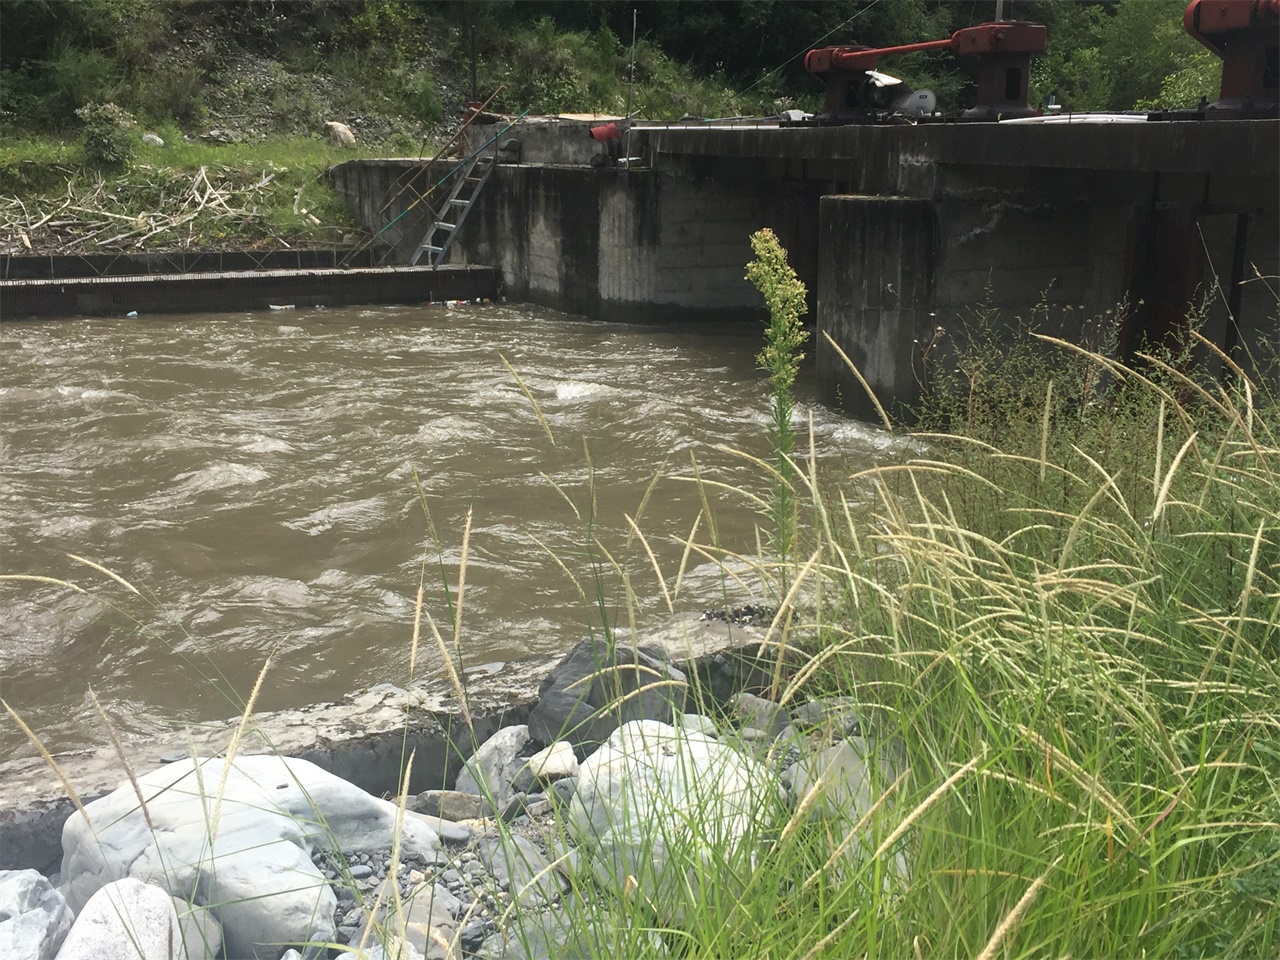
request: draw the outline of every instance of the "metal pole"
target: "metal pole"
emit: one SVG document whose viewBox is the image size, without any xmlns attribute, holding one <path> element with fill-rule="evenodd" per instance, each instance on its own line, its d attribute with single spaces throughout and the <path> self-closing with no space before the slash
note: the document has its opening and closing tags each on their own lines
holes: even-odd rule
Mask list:
<svg viewBox="0 0 1280 960">
<path fill-rule="evenodd" d="M 995 21 L 999 22 L 1004 20 L 1003 16 L 1004 0 L 996 0 L 995 11 Z"/>
<path fill-rule="evenodd" d="M 632 102 L 632 90 L 634 82 L 635 66 L 635 54 L 638 10 L 633 7 L 633 31 L 631 41 L 630 56 L 628 89 L 625 116 L 629 120 L 631 116 Z"/>
</svg>

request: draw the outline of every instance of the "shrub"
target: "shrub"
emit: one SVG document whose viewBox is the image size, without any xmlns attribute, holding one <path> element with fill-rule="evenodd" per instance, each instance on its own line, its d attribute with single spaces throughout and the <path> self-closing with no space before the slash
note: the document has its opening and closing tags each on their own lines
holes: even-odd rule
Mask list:
<svg viewBox="0 0 1280 960">
<path fill-rule="evenodd" d="M 85 126 L 82 136 L 82 146 L 85 162 L 94 167 L 121 167 L 127 165 L 133 154 L 135 139 L 132 131 L 137 125 L 132 115 L 113 103 L 89 103 L 76 110 L 76 115 L 84 121 Z"/>
<path fill-rule="evenodd" d="M 405 113 L 422 123 L 432 125 L 439 123 L 444 114 L 444 106 L 436 87 L 434 77 L 429 70 L 405 67 L 394 71 L 394 76 L 397 82 L 401 106 Z"/>
<path fill-rule="evenodd" d="M 110 99 L 116 95 L 119 82 L 118 66 L 99 50 L 83 50 L 64 40 L 58 44 L 51 57 L 41 63 L 44 92 L 41 111 L 45 120 L 59 126 L 68 120 L 72 112 L 78 113 L 77 106 L 92 102 L 95 98 Z"/>
<path fill-rule="evenodd" d="M 768 373 L 772 392 L 769 438 L 774 453 L 777 478 L 770 510 L 775 547 L 782 561 L 790 556 L 796 523 L 793 487 L 794 468 L 791 459 L 796 437 L 791 422 L 794 405 L 793 387 L 803 355 L 800 349 L 808 336 L 799 319 L 806 311 L 806 287 L 788 263 L 785 251 L 772 231 L 765 227 L 751 236 L 751 246 L 757 258 L 746 266 L 746 277 L 762 294 L 770 312 L 770 320 L 765 333 L 765 346 L 756 357 L 759 367 Z"/>
</svg>

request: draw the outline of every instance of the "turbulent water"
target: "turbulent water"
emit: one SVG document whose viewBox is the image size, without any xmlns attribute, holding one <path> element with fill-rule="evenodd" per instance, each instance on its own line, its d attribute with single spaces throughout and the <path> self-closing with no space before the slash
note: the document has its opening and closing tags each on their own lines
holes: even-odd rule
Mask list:
<svg viewBox="0 0 1280 960">
<path fill-rule="evenodd" d="M 640 622 L 667 610 L 657 578 L 625 515 L 636 517 L 671 587 L 701 502 L 691 457 L 705 478 L 760 491 L 760 472 L 721 447 L 765 454 L 766 387 L 755 368 L 756 330 L 598 324 L 523 306 L 355 309 L 11 324 L 0 326 L 0 574 L 52 577 L 74 584 L 0 580 L 0 694 L 56 751 L 105 741 L 90 690 L 127 735 L 237 713 L 269 653 L 274 658 L 258 707 L 270 709 L 332 699 L 374 682 L 408 682 L 415 595 L 425 568 L 425 610 L 451 638 L 451 615 L 443 583 L 457 584 L 465 518 L 472 514 L 460 650 L 468 666 L 565 649 L 603 616 L 626 619 L 627 596 L 609 558 L 628 571 Z M 873 431 L 802 403 L 800 415 L 813 414 L 822 454 L 865 466 L 878 447 Z M 741 498 L 710 488 L 715 535 L 726 549 L 755 552 L 755 516 Z M 674 603 L 677 611 L 723 605 L 724 578 L 695 552 Z M 29 751 L 15 723 L 0 714 L 0 756 Z M 439 654 L 433 640 L 421 649 L 418 675 L 439 670 Z M 709 541 L 713 525 L 703 520 L 696 538 Z M 505 355 L 535 403 L 502 361 Z M 593 534 L 609 554 L 590 549 Z"/>
</svg>

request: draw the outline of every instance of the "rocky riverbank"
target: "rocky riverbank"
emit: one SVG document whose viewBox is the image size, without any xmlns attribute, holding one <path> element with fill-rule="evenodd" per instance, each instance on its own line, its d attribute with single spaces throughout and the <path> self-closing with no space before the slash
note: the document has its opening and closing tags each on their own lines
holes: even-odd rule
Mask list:
<svg viewBox="0 0 1280 960">
<path fill-rule="evenodd" d="M 667 955 L 667 932 L 678 930 L 706 884 L 738 884 L 784 821 L 822 815 L 846 831 L 892 778 L 892 762 L 866 738 L 852 703 L 838 700 L 782 705 L 741 690 L 718 699 L 711 689 L 742 684 L 744 659 L 716 657 L 680 669 L 660 647 L 614 649 L 587 640 L 545 677 L 527 723 L 503 726 L 473 751 L 455 779 L 397 802 L 378 798 L 306 761 L 270 755 L 197 759 L 185 756 L 140 776 L 69 817 L 63 830 L 61 872 L 47 880 L 36 871 L 0 872 L 0 953 L 13 960 L 71 960 L 88 957 L 266 960 L 356 956 L 442 959 L 529 960 L 601 955 L 618 932 L 601 925 L 601 903 L 622 898 L 644 905 L 651 956 Z M 845 854 L 865 856 L 861 843 L 851 843 Z"/>
</svg>

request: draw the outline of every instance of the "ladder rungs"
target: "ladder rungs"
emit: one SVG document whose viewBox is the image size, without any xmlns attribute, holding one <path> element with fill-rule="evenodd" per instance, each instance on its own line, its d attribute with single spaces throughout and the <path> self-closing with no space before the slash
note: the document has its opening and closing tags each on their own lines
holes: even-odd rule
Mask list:
<svg viewBox="0 0 1280 960">
<path fill-rule="evenodd" d="M 449 200 L 449 204 L 455 206 L 459 206 L 464 207 L 468 206 L 471 201 L 470 200 L 458 199 L 457 198 Z"/>
<path fill-rule="evenodd" d="M 435 224 L 435 229 L 439 230 L 443 230 L 451 232 L 457 230 L 457 224 L 453 224 L 440 221 Z"/>
</svg>

